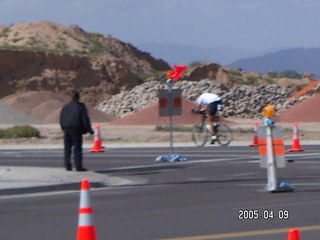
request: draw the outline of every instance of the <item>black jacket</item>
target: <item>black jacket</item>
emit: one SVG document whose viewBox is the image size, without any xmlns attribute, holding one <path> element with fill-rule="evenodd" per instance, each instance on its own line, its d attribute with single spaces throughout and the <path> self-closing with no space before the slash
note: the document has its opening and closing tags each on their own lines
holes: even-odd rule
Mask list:
<svg viewBox="0 0 320 240">
<path fill-rule="evenodd" d="M 93 134 L 93 130 L 92 129 L 90 120 L 87 111 L 86 106 L 82 103 L 72 101 L 68 103 L 62 108 L 60 115 L 60 125 L 63 131 L 72 131 L 84 134 L 88 132 L 92 134 Z"/>
</svg>

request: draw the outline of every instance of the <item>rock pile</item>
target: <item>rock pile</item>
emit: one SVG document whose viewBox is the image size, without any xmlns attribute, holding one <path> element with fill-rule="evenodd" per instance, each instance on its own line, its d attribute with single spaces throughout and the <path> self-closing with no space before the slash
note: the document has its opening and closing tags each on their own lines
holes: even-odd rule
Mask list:
<svg viewBox="0 0 320 240">
<path fill-rule="evenodd" d="M 260 117 L 262 109 L 268 104 L 273 104 L 278 112 L 282 111 L 301 99 L 295 100 L 288 98 L 293 95 L 293 90 L 275 85 L 245 86 L 246 85 L 230 87 L 212 80 L 205 79 L 200 81 L 179 81 L 174 84 L 174 88 L 181 88 L 183 91 L 183 98 L 193 101 L 198 97 L 200 93 L 207 92 L 214 92 L 223 98 L 225 108 L 223 113 L 224 117 L 255 118 Z M 114 96 L 109 100 L 105 101 L 98 105 L 99 110 L 108 114 L 112 114 L 118 117 L 122 117 L 134 112 L 139 111 L 157 100 L 159 90 L 167 87 L 167 85 L 158 81 L 151 81 L 137 86 L 129 91 L 124 91 Z"/>
</svg>

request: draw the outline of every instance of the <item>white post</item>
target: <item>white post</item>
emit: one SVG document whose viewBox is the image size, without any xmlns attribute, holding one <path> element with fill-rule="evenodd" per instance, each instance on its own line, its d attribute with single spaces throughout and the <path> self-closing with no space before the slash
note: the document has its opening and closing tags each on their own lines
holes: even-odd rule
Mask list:
<svg viewBox="0 0 320 240">
<path fill-rule="evenodd" d="M 273 148 L 273 140 L 272 136 L 271 127 L 272 126 L 268 125 L 266 127 L 267 148 L 267 165 L 268 185 L 268 191 L 276 191 L 277 189 L 277 183 L 276 166 Z"/>
<path fill-rule="evenodd" d="M 172 117 L 173 113 L 173 103 L 172 88 L 172 84 L 168 84 L 169 88 L 169 101 L 171 104 L 172 105 L 168 107 L 170 108 L 169 111 L 169 121 L 170 127 L 169 125 L 170 131 L 170 157 L 172 157 L 174 153 L 173 146 L 173 115 Z"/>
</svg>

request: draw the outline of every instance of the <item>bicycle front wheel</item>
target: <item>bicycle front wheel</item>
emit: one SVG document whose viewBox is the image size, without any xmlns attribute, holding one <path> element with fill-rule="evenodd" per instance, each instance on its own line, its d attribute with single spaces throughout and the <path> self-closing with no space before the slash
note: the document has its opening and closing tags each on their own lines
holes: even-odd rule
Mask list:
<svg viewBox="0 0 320 240">
<path fill-rule="evenodd" d="M 224 124 L 220 124 L 218 125 L 217 134 L 217 142 L 222 146 L 228 146 L 231 142 L 233 140 L 232 131 L 230 127 L 228 125 Z"/>
<path fill-rule="evenodd" d="M 205 125 L 201 124 L 195 124 L 192 131 L 192 139 L 196 146 L 201 147 L 205 145 L 208 139 L 209 135 L 209 131 Z"/>
</svg>

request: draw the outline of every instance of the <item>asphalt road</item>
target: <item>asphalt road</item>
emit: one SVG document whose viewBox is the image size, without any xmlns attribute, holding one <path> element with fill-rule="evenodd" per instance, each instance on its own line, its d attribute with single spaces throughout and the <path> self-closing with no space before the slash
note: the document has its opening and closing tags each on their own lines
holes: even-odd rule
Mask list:
<svg viewBox="0 0 320 240">
<path fill-rule="evenodd" d="M 175 152 L 188 159 L 187 162 L 169 163 L 165 162 L 157 163 L 153 161 L 157 156 L 169 154 L 169 148 L 107 149 L 107 152 L 90 154 L 85 151 L 85 167 L 103 174 L 131 179 L 132 185 L 94 189 L 91 190 L 94 213 L 94 219 L 99 239 L 121 240 L 125 239 L 134 240 L 171 239 L 169 240 L 213 239 L 278 240 L 287 239 L 287 233 L 290 228 L 299 227 L 302 239 L 315 240 L 319 239 L 320 233 L 319 201 L 320 187 L 320 150 L 318 146 L 304 146 L 305 152 L 287 153 L 287 159 L 295 161 L 287 164 L 286 168 L 278 169 L 278 179 L 295 185 L 295 191 L 288 193 L 267 193 L 262 190 L 267 182 L 265 169 L 260 169 L 257 148 L 239 147 L 176 148 Z M 61 239 L 75 239 L 77 228 L 79 197 L 79 191 L 68 191 L 56 193 L 35 195 L 0 197 L 0 233 L 2 239 L 46 240 Z M 13 151 L 0 151 L 0 165 L 62 167 L 62 150 L 15 150 Z M 257 215 L 257 219 L 248 219 Z"/>
</svg>

